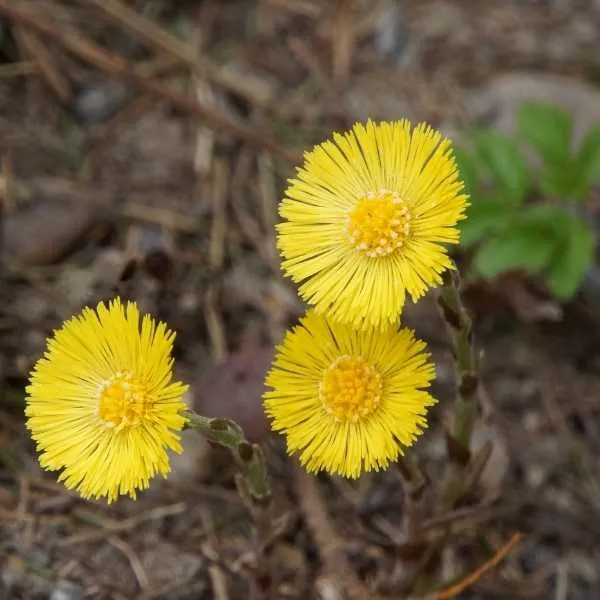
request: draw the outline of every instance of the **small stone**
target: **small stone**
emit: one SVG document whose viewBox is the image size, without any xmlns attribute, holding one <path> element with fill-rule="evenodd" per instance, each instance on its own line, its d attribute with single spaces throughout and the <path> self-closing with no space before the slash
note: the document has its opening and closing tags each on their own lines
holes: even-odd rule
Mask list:
<svg viewBox="0 0 600 600">
<path fill-rule="evenodd" d="M 84 596 L 84 589 L 80 586 L 67 580 L 59 580 L 50 595 L 49 600 L 83 600 Z"/>
<path fill-rule="evenodd" d="M 376 25 L 374 42 L 377 50 L 381 55 L 388 57 L 400 62 L 403 58 L 409 41 L 409 35 L 408 28 L 403 17 L 401 4 L 394 1 L 390 0 L 382 11 Z"/>
<path fill-rule="evenodd" d="M 542 420 L 539 412 L 535 411 L 527 411 L 523 417 L 523 421 L 524 429 L 529 433 L 536 433 L 540 431 L 542 424 Z"/>
<path fill-rule="evenodd" d="M 193 581 L 205 563 L 203 557 L 183 551 L 170 543 L 159 540 L 141 554 L 140 559 L 153 587 L 159 588 L 173 581 Z"/>
<path fill-rule="evenodd" d="M 547 469 L 538 464 L 532 464 L 527 468 L 526 473 L 526 478 L 528 486 L 535 489 L 540 487 L 547 479 Z"/>
<path fill-rule="evenodd" d="M 5 562 L 1 573 L 0 580 L 3 585 L 4 590 L 8 593 L 16 587 L 21 584 L 24 578 L 26 571 L 25 563 L 19 556 L 11 555 Z M 0 586 L 0 592 L 3 590 Z"/>
<path fill-rule="evenodd" d="M 111 81 L 93 82 L 87 86 L 80 89 L 75 98 L 73 104 L 73 110 L 77 118 L 82 121 L 88 123 L 97 123 L 105 121 L 113 117 L 121 108 L 128 99 L 130 94 L 126 87 L 122 83 Z"/>
</svg>

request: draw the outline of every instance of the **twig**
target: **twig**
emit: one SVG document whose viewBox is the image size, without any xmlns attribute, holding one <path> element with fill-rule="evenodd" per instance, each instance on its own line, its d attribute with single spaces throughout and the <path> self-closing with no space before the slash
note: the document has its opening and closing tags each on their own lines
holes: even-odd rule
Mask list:
<svg viewBox="0 0 600 600">
<path fill-rule="evenodd" d="M 266 0 L 265 2 L 269 8 L 281 9 L 289 12 L 294 15 L 298 15 L 315 19 L 319 18 L 322 14 L 325 5 L 319 0 Z"/>
<path fill-rule="evenodd" d="M 355 25 L 352 10 L 352 2 L 348 0 L 338 0 L 337 7 L 335 7 L 329 32 L 331 44 L 332 64 L 332 69 L 333 79 L 337 89 L 342 89 L 347 83 L 349 78 L 352 62 L 352 57 L 355 47 Z"/>
<path fill-rule="evenodd" d="M 217 563 L 219 558 L 218 553 L 216 549 L 217 539 L 214 533 L 214 525 L 210 513 L 204 508 L 200 506 L 199 513 L 200 518 L 206 533 L 206 539 L 201 545 L 201 549 L 204 555 L 208 557 L 211 562 L 208 568 L 209 575 L 215 600 L 229 600 L 229 596 L 225 578 L 223 571 Z"/>
<path fill-rule="evenodd" d="M 150 588 L 150 582 L 147 574 L 140 560 L 129 544 L 115 536 L 110 536 L 107 540 L 108 543 L 119 550 L 125 555 L 138 582 L 141 591 L 146 593 Z"/>
<path fill-rule="evenodd" d="M 555 593 L 554 600 L 567 600 L 569 591 L 568 568 L 568 563 L 566 560 L 562 560 L 557 563 L 556 568 L 556 588 Z"/>
<path fill-rule="evenodd" d="M 222 160 L 214 161 L 213 175 L 212 196 L 212 218 L 210 236 L 209 256 L 210 266 L 213 271 L 218 271 L 222 269 L 225 257 L 225 239 L 227 228 L 227 223 L 226 206 L 228 190 L 228 179 L 229 175 L 227 167 Z"/>
<path fill-rule="evenodd" d="M 60 72 L 56 65 L 54 60 L 45 45 L 34 32 L 25 27 L 16 27 L 16 32 L 24 49 L 33 60 L 39 72 L 47 83 L 55 93 L 62 103 L 67 103 L 71 101 L 72 95 L 72 85 L 68 78 Z"/>
<path fill-rule="evenodd" d="M 278 265 L 279 261 L 274 234 L 277 220 L 278 191 L 276 182 L 272 157 L 266 153 L 261 153 L 257 159 L 258 175 L 259 195 L 262 221 L 264 229 L 263 242 L 259 249 L 261 256 L 266 255 L 268 264 Z"/>
<path fill-rule="evenodd" d="M 112 20 L 125 26 L 129 31 L 148 42 L 152 43 L 171 56 L 188 65 L 203 78 L 209 79 L 218 85 L 243 97 L 252 103 L 264 106 L 271 100 L 273 92 L 265 81 L 247 73 L 234 75 L 225 68 L 213 63 L 208 57 L 200 56 L 194 47 L 179 40 L 170 35 L 152 21 L 121 2 L 117 0 L 80 0 L 87 4 L 91 4 L 99 8 Z"/>
<path fill-rule="evenodd" d="M 424 514 L 423 497 L 427 487 L 428 479 L 413 460 L 405 456 L 400 458 L 398 461 L 404 495 L 404 508 L 402 518 L 402 523 L 403 532 L 406 537 L 406 541 L 411 542 L 420 541 Z"/>
<path fill-rule="evenodd" d="M 215 132 L 210 127 L 204 126 L 200 126 L 197 131 L 194 158 L 194 170 L 197 177 L 202 178 L 209 174 L 214 156 Z M 195 84 L 196 99 L 201 104 L 211 106 L 215 106 L 215 97 L 209 83 L 197 77 Z"/>
<path fill-rule="evenodd" d="M 376 600 L 377 596 L 365 588 L 362 582 L 358 580 L 343 550 L 343 545 L 339 535 L 333 528 L 323 502 L 318 491 L 315 478 L 305 472 L 295 465 L 295 485 L 299 504 L 313 538 L 318 549 L 326 569 L 335 576 L 340 587 L 344 589 L 352 600 Z"/>
<path fill-rule="evenodd" d="M 255 146 L 279 156 L 291 164 L 297 164 L 301 158 L 298 154 L 281 147 L 276 141 L 264 135 L 245 123 L 234 121 L 211 107 L 199 105 L 195 100 L 183 96 L 164 86 L 162 82 L 150 78 L 138 72 L 124 59 L 118 55 L 107 52 L 84 38 L 74 28 L 54 23 L 43 15 L 16 6 L 12 0 L 0 0 L 0 14 L 15 22 L 20 23 L 52 38 L 72 54 L 117 78 L 130 82 L 144 91 L 166 102 L 174 108 L 190 115 L 204 122 L 216 130 L 226 132 Z"/>
<path fill-rule="evenodd" d="M 58 547 L 67 547 L 75 544 L 96 542 L 104 539 L 109 535 L 134 528 L 146 521 L 159 520 L 168 516 L 173 516 L 178 515 L 186 511 L 187 507 L 185 503 L 181 502 L 171 505 L 158 507 L 142 514 L 122 521 L 110 524 L 103 529 L 80 533 L 69 537 L 57 540 L 55 544 Z"/>
<path fill-rule="evenodd" d="M 261 171 L 264 167 L 264 163 L 258 163 L 259 173 L 259 182 L 264 226 L 245 208 L 248 194 L 247 189 L 251 185 L 250 180 L 254 158 L 250 150 L 246 148 L 241 150 L 236 160 L 231 179 L 231 189 L 230 206 L 240 231 L 253 246 L 266 265 L 270 267 L 274 273 L 279 274 L 280 270 L 279 258 L 276 251 L 274 238 L 270 227 L 266 225 L 265 217 L 268 207 L 274 200 L 272 196 L 270 200 L 264 198 L 263 180 Z"/>
<path fill-rule="evenodd" d="M 212 276 L 204 297 L 204 315 L 210 339 L 213 356 L 217 362 L 223 360 L 227 353 L 227 341 L 220 312 L 217 308 L 221 291 L 221 279 L 220 275 L 225 257 L 225 239 L 227 227 L 226 208 L 228 175 L 226 166 L 223 161 L 218 160 L 213 162 L 212 201 L 212 218 L 210 234 L 209 255 L 209 263 Z"/>
<path fill-rule="evenodd" d="M 227 355 L 227 343 L 221 316 L 217 310 L 219 287 L 218 283 L 211 281 L 204 295 L 204 308 L 203 312 L 204 318 L 209 335 L 212 354 L 215 362 L 221 362 Z"/>
<path fill-rule="evenodd" d="M 170 230 L 176 230 L 183 233 L 197 234 L 200 230 L 200 226 L 199 222 L 182 213 L 177 213 L 165 208 L 154 207 L 129 201 L 124 206 L 121 212 L 122 216 L 137 220 L 155 224 Z"/>
<path fill-rule="evenodd" d="M 452 586 L 438 592 L 434 596 L 435 600 L 450 600 L 456 597 L 468 588 L 472 586 L 487 573 L 499 564 L 523 538 L 523 533 L 517 532 L 496 552 L 494 556 L 475 571 L 463 579 L 458 583 Z"/>
<path fill-rule="evenodd" d="M 489 502 L 472 507 L 460 508 L 450 512 L 424 520 L 423 525 L 423 529 L 427 531 L 441 528 L 446 529 L 454 525 L 463 521 L 468 521 L 467 526 L 472 526 L 481 522 L 484 522 L 503 513 L 504 510 L 509 511 L 514 510 L 514 507 L 506 504 L 501 507 L 497 507 L 495 501 L 487 501 Z"/>
<path fill-rule="evenodd" d="M 18 76 L 26 76 L 36 73 L 36 66 L 34 61 L 23 61 L 21 62 L 5 64 L 0 65 L 0 78 L 6 78 Z"/>
</svg>

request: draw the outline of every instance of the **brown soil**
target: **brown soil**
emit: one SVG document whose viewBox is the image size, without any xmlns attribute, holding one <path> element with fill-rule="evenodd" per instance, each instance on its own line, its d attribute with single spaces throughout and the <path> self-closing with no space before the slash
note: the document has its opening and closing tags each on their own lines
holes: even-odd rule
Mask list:
<svg viewBox="0 0 600 600">
<path fill-rule="evenodd" d="M 462 580 L 465 584 L 456 597 L 592 600 L 600 596 L 600 307 L 587 299 L 560 307 L 521 279 L 468 287 L 483 368 L 485 418 L 476 429 L 476 445 L 492 450 L 481 474 L 457 507 L 440 511 L 439 482 L 447 467 L 444 432 L 452 400 L 452 366 L 446 338 L 432 298 L 408 310 L 407 321 L 430 343 L 439 368 L 432 424 L 413 452 L 428 478 L 418 500 L 422 526 L 416 537 L 407 537 L 405 524 L 412 506 L 397 469 L 353 482 L 302 475 L 275 436 L 263 440 L 272 478 L 274 500 L 268 514 L 253 521 L 236 492 L 228 456 L 186 431 L 184 455 L 174 460 L 174 474 L 134 500 L 124 499 L 113 505 L 83 501 L 40 470 L 23 424 L 24 384 L 49 332 L 83 306 L 117 295 L 133 299 L 176 329 L 178 370 L 193 387 L 191 402 L 209 413 L 239 415 L 250 437 L 265 436 L 259 398 L 263 373 L 273 345 L 302 310 L 291 286 L 280 278 L 273 236 L 277 202 L 295 161 L 311 144 L 360 118 L 411 118 L 456 128 L 469 121 L 468 99 L 495 74 L 518 69 L 563 74 L 594 82 L 599 72 L 600 8 L 593 2 L 458 1 L 208 0 L 201 2 L 131 1 L 142 21 L 112 8 L 118 1 L 0 0 L 0 215 L 0 599 L 95 599 L 422 598 Z M 465 583 L 517 533 L 523 534 L 504 559 Z"/>
</svg>

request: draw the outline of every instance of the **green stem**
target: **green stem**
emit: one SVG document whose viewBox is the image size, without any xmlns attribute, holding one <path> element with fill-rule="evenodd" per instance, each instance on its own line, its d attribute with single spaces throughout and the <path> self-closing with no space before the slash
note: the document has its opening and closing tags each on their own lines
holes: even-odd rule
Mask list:
<svg viewBox="0 0 600 600">
<path fill-rule="evenodd" d="M 238 483 L 243 485 L 247 494 L 253 501 L 262 503 L 268 501 L 270 495 L 270 491 L 264 455 L 260 447 L 247 441 L 243 431 L 239 425 L 233 421 L 226 419 L 205 417 L 192 411 L 186 411 L 185 416 L 187 420 L 186 427 L 198 430 L 205 438 L 230 450 L 239 469 L 242 480 Z"/>
<path fill-rule="evenodd" d="M 463 454 L 462 462 L 467 462 L 469 455 L 469 447 L 473 426 L 478 413 L 477 400 L 477 393 L 479 384 L 478 365 L 477 355 L 474 344 L 471 318 L 462 300 L 460 292 L 460 277 L 458 271 L 447 271 L 438 298 L 438 303 L 449 330 L 452 344 L 456 373 L 456 392 L 454 410 L 454 419 L 451 443 L 457 445 L 455 454 Z"/>
</svg>

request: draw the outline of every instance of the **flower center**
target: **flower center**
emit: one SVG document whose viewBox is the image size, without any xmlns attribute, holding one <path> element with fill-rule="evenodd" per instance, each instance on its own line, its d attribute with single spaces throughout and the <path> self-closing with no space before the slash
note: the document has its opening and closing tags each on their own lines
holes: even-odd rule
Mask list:
<svg viewBox="0 0 600 600">
<path fill-rule="evenodd" d="M 397 193 L 383 189 L 376 193 L 371 192 L 359 199 L 349 216 L 348 229 L 349 236 L 355 247 L 370 257 L 380 257 L 389 255 L 401 248 L 410 234 L 411 228 L 411 216 L 408 208 Z"/>
<path fill-rule="evenodd" d="M 130 372 L 118 373 L 105 384 L 100 392 L 99 407 L 99 416 L 109 427 L 130 424 L 138 424 L 146 415 L 152 403 L 147 390 L 146 386 L 137 381 Z"/>
<path fill-rule="evenodd" d="M 382 377 L 374 365 L 360 357 L 355 357 L 344 355 L 335 360 L 324 372 L 319 388 L 320 399 L 326 411 L 334 417 L 336 421 L 355 423 L 373 412 L 377 407 L 381 400 L 383 385 Z"/>
</svg>

